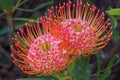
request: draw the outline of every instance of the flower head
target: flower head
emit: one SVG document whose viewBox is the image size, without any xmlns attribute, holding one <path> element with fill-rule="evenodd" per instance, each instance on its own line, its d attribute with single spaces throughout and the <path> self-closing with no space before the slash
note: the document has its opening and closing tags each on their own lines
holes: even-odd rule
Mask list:
<svg viewBox="0 0 120 80">
<path fill-rule="evenodd" d="M 110 27 L 110 23 L 109 19 L 107 20 L 104 19 L 104 13 L 100 13 L 100 10 L 97 10 L 95 6 L 89 7 L 89 4 L 87 3 L 83 5 L 81 1 L 77 1 L 76 4 L 72 4 L 70 0 L 66 3 L 63 3 L 63 5 L 59 4 L 60 5 L 55 8 L 50 9 L 52 10 L 48 10 L 48 16 L 47 14 L 43 17 L 39 18 L 36 23 L 36 24 L 32 21 L 31 21 L 29 26 L 27 23 L 25 29 L 21 28 L 18 33 L 18 36 L 14 37 L 13 41 L 15 45 L 12 45 L 11 48 L 13 52 L 12 56 L 14 60 L 14 63 L 24 72 L 28 74 L 35 75 L 48 75 L 51 73 L 55 73 L 60 71 L 66 68 L 68 64 L 69 64 L 75 59 L 81 55 L 87 55 L 92 54 L 96 52 L 105 47 L 105 46 L 109 41 L 112 34 L 112 28 Z M 40 27 L 40 23 L 38 22 L 41 22 L 43 29 Z"/>
<path fill-rule="evenodd" d="M 63 40 L 54 36 L 55 35 L 50 34 L 48 30 L 43 30 L 43 33 L 39 25 L 40 19 L 38 19 L 36 24 L 32 22 L 31 20 L 30 25 L 26 24 L 26 28 L 24 29 L 21 28 L 18 33 L 18 36 L 14 37 L 13 40 L 15 45 L 12 45 L 11 48 L 13 52 L 12 57 L 14 59 L 14 63 L 25 73 L 33 75 L 39 75 L 37 76 L 44 75 L 48 75 L 52 73 L 54 74 L 55 73 L 59 72 L 67 67 L 67 65 L 71 63 L 74 59 L 74 58 L 75 57 L 68 54 L 72 51 L 67 49 L 63 45 L 68 43 Z M 43 26 L 45 26 L 44 24 Z"/>
<path fill-rule="evenodd" d="M 77 1 L 76 4 L 71 4 L 73 3 L 69 0 L 67 3 L 63 3 L 63 5 L 59 4 L 60 5 L 55 8 L 50 9 L 52 10 L 48 10 L 49 14 L 45 16 L 45 17 L 41 19 L 43 24 L 49 26 L 45 26 L 46 29 L 50 29 L 48 30 L 53 34 L 59 33 L 60 34 L 56 36 L 65 39 L 65 40 L 70 43 L 68 44 L 70 48 L 71 49 L 75 49 L 75 54 L 82 55 L 86 55 L 93 54 L 101 49 L 105 47 L 105 46 L 109 41 L 112 34 L 112 27 L 110 25 L 110 19 L 106 20 L 104 18 L 104 12 L 100 13 L 100 10 L 95 8 L 94 4 L 91 8 L 89 5 L 89 3 L 84 4 L 83 5 L 81 1 Z M 47 23 L 44 23 L 45 22 Z"/>
</svg>

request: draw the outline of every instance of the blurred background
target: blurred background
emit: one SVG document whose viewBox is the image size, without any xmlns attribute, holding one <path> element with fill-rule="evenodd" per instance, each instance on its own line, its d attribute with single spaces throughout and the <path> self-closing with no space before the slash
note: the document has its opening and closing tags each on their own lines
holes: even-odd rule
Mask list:
<svg viewBox="0 0 120 80">
<path fill-rule="evenodd" d="M 34 20 L 34 21 L 41 16 L 43 16 L 47 11 L 49 9 L 53 6 L 58 5 L 58 4 L 63 2 L 67 2 L 67 0 L 0 0 L 0 80 L 15 80 L 19 78 L 24 78 L 33 77 L 35 76 L 30 76 L 25 74 L 22 72 L 21 72 L 19 68 L 13 64 L 13 61 L 10 55 L 11 55 L 10 45 L 12 44 L 11 37 L 16 34 L 16 32 L 20 27 L 24 27 L 24 25 L 27 21 L 29 24 L 29 20 Z M 106 20 L 109 16 L 111 20 L 111 24 L 113 28 L 113 35 L 110 41 L 106 47 L 101 51 L 97 54 L 99 55 L 100 53 L 100 59 L 101 57 L 100 64 L 101 64 L 100 67 L 101 70 L 107 67 L 107 66 L 109 62 L 112 58 L 114 56 L 116 56 L 116 58 L 113 63 L 117 62 L 117 64 L 113 66 L 113 67 L 109 69 L 110 74 L 106 76 L 105 80 L 120 80 L 120 61 L 119 63 L 120 57 L 120 18 L 119 16 L 115 16 L 109 15 L 106 13 L 105 12 L 106 18 L 105 16 Z M 108 11 L 109 9 L 116 8 L 120 8 L 120 0 L 83 0 L 83 2 L 87 2 L 87 1 L 91 4 L 96 6 L 99 9 L 104 12 Z M 91 54 L 89 63 L 92 65 L 90 69 L 91 73 L 95 73 L 98 65 L 97 58 L 95 55 L 92 55 Z M 96 77 L 90 77 L 90 80 L 97 80 Z M 77 0 L 70 0 L 74 2 Z"/>
</svg>

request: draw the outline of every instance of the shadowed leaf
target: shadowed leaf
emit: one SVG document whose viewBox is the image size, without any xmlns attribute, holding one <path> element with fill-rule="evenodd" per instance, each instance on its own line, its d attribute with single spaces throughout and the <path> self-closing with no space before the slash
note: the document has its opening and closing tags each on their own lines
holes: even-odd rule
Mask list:
<svg viewBox="0 0 120 80">
<path fill-rule="evenodd" d="M 14 5 L 13 4 L 12 0 L 0 0 L 0 9 L 12 9 Z"/>
</svg>

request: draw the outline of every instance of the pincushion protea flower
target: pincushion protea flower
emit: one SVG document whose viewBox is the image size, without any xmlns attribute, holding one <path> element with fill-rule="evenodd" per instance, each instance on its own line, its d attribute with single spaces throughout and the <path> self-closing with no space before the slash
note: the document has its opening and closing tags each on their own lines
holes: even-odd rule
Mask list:
<svg viewBox="0 0 120 80">
<path fill-rule="evenodd" d="M 100 10 L 95 7 L 94 5 L 91 7 L 90 8 L 88 3 L 84 4 L 82 4 L 82 2 L 77 1 L 76 4 L 71 4 L 73 3 L 69 0 L 67 3 L 63 3 L 63 5 L 60 4 L 55 8 L 52 7 L 52 9 L 47 11 L 49 12 L 48 15 L 47 15 L 41 19 L 43 24 L 49 26 L 45 26 L 45 29 L 50 29 L 48 30 L 52 33 L 50 34 L 55 34 L 59 33 L 60 34 L 55 36 L 60 37 L 61 37 L 69 42 L 70 44 L 67 45 L 71 46 L 71 49 L 75 49 L 75 53 L 79 55 L 87 55 L 96 53 L 96 52 L 105 47 L 105 46 L 109 41 L 112 34 L 112 27 L 110 25 L 110 19 L 106 20 L 104 18 L 104 12 L 100 13 Z M 58 31 L 57 31 L 58 29 L 60 30 Z M 60 29 L 61 28 L 61 31 Z"/>
<path fill-rule="evenodd" d="M 25 29 L 21 28 L 18 33 L 18 36 L 14 37 L 13 40 L 13 41 L 15 45 L 12 45 L 11 48 L 13 52 L 13 54 L 11 55 L 14 60 L 14 63 L 25 73 L 32 75 L 38 75 L 36 76 L 44 75 L 48 75 L 52 73 L 54 74 L 55 73 L 59 72 L 67 67 L 68 63 L 69 64 L 75 59 L 74 56 L 68 54 L 73 51 L 67 49 L 66 47 L 66 50 L 64 44 L 68 43 L 67 42 L 59 38 L 57 38 L 53 35 L 50 34 L 48 30 L 44 30 L 43 28 L 43 33 L 41 30 L 39 22 L 40 22 L 40 19 L 38 19 L 36 24 L 32 21 L 31 20 L 30 25 L 26 24 L 26 28 Z M 42 25 L 45 26 L 47 25 Z"/>
</svg>

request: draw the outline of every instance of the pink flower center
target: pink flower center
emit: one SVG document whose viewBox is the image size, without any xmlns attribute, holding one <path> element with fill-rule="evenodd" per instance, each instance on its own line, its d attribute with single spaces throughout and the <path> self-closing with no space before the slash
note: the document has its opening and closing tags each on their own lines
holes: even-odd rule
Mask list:
<svg viewBox="0 0 120 80">
<path fill-rule="evenodd" d="M 41 37 L 38 37 L 31 45 L 29 49 L 28 57 L 27 55 L 29 62 L 30 60 L 30 66 L 32 66 L 34 70 L 41 72 L 44 74 L 52 72 L 56 72 L 62 70 L 60 69 L 64 69 L 68 61 L 68 55 L 64 54 L 67 52 L 64 50 L 59 48 L 59 43 L 62 41 L 58 39 L 56 39 L 53 37 L 51 36 L 53 35 L 45 35 Z"/>
<path fill-rule="evenodd" d="M 63 27 L 62 25 L 62 27 L 66 29 L 66 32 L 68 35 L 67 39 L 70 40 L 71 44 L 72 45 L 77 48 L 78 48 L 79 52 L 82 53 L 86 54 L 91 51 L 94 46 L 95 46 L 97 38 L 95 32 L 90 25 L 86 22 L 80 19 L 67 19 L 66 22 L 62 22 Z"/>
</svg>

